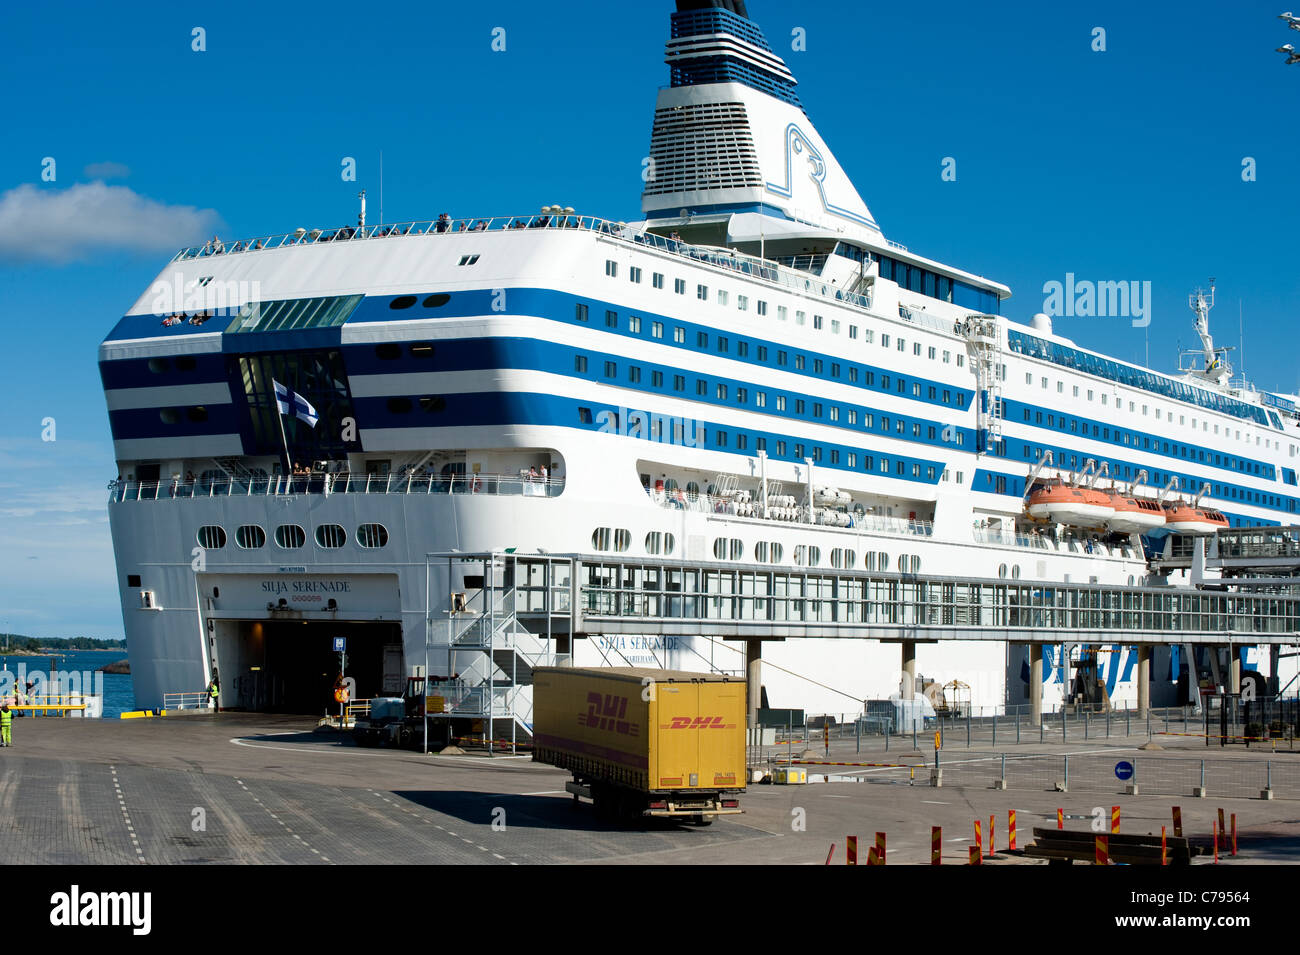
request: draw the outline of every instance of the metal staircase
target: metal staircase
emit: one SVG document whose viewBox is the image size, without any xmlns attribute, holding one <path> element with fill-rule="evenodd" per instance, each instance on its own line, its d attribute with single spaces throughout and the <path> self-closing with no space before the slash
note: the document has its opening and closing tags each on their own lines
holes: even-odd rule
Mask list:
<svg viewBox="0 0 1300 955">
<path fill-rule="evenodd" d="M 451 650 L 476 652 L 482 655 L 461 671 L 463 688 L 454 702 L 449 701 L 449 711 L 454 715 L 509 720 L 530 740 L 532 735 L 532 689 L 535 667 L 555 665 L 555 654 L 549 643 L 522 626 L 514 610 L 513 590 L 495 592 L 490 611 L 466 611 L 473 618 L 466 621 L 462 615 L 462 627 L 451 640 Z M 478 592 L 469 603 L 482 602 L 483 592 Z"/>
<path fill-rule="evenodd" d="M 1001 393 L 1001 334 L 995 317 L 984 315 L 970 315 L 960 324 L 960 330 L 966 340 L 968 353 L 976 378 L 977 454 L 989 453 L 1003 437 L 1004 408 Z"/>
</svg>

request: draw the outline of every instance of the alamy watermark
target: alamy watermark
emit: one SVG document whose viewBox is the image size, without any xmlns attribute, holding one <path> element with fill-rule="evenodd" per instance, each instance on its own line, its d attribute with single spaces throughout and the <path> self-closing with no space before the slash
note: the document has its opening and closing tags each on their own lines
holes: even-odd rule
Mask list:
<svg viewBox="0 0 1300 955">
<path fill-rule="evenodd" d="M 6 669 L 0 672 L 0 700 L 37 705 L 55 700 L 65 700 L 72 697 L 104 699 L 104 675 L 102 671 L 28 670 L 25 662 L 18 664 L 16 672 Z"/>
<path fill-rule="evenodd" d="M 187 313 L 203 311 L 224 314 L 236 312 L 247 303 L 257 303 L 261 301 L 260 280 L 237 280 L 217 281 L 211 275 L 187 280 L 185 273 L 177 271 L 168 279 L 158 279 L 150 288 L 151 300 L 150 305 L 153 315 L 170 315 L 180 312 Z"/>
<path fill-rule="evenodd" d="M 594 418 L 600 432 L 617 434 L 625 437 L 642 438 L 652 441 L 689 447 L 704 447 L 706 442 L 706 431 L 703 423 L 689 418 L 669 416 L 643 411 L 621 408 L 617 411 L 601 410 Z"/>
<path fill-rule="evenodd" d="M 1140 328 L 1151 324 L 1152 281 L 1127 280 L 1109 281 L 1077 280 L 1072 272 L 1066 274 L 1065 283 L 1053 280 L 1046 282 L 1041 290 L 1045 296 L 1042 311 L 1052 317 L 1110 317 L 1129 318 L 1133 327 Z"/>
</svg>

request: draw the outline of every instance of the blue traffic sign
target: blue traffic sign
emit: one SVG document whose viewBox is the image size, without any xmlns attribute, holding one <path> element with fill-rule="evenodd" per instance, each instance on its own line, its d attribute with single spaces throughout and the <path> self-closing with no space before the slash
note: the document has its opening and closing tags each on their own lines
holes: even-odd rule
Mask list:
<svg viewBox="0 0 1300 955">
<path fill-rule="evenodd" d="M 335 652 L 345 652 L 346 648 L 346 637 L 333 637 L 333 648 Z"/>
<path fill-rule="evenodd" d="M 1116 765 L 1114 770 L 1116 777 L 1122 781 L 1127 780 L 1133 777 L 1135 770 L 1134 765 L 1128 761 L 1119 761 Z"/>
</svg>

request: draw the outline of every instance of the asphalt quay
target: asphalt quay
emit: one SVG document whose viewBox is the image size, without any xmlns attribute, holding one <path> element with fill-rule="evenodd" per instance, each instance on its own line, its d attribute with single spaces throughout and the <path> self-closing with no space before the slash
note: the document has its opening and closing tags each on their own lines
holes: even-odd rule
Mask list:
<svg viewBox="0 0 1300 955">
<path fill-rule="evenodd" d="M 1221 863 L 1300 861 L 1300 800 L 1170 794 L 1129 796 L 1118 791 L 1052 790 L 1051 773 L 1004 791 L 993 788 L 1002 757 L 991 750 L 941 752 L 944 786 L 930 787 L 928 769 L 934 753 L 906 757 L 894 746 L 889 755 L 908 769 L 810 766 L 808 785 L 752 784 L 741 799 L 745 813 L 702 827 L 665 822 L 631 825 L 603 822 L 563 791 L 567 774 L 522 756 L 446 756 L 354 747 L 345 735 L 315 732 L 311 718 L 230 713 L 217 715 L 110 721 L 47 718 L 15 720 L 13 747 L 0 752 L 0 850 L 10 863 L 158 864 L 824 864 L 833 843 L 832 863 L 843 864 L 846 836 L 858 836 L 861 862 L 877 831 L 887 833 L 888 864 L 929 864 L 932 826 L 941 826 L 944 864 L 965 864 L 978 818 L 986 848 L 990 815 L 995 849 L 1006 848 L 1008 811 L 1016 810 L 1019 847 L 1031 840 L 1033 826 L 1055 826 L 1058 807 L 1065 812 L 1068 828 L 1088 829 L 1120 805 L 1123 832 L 1172 832 L 1172 806 L 1180 805 L 1185 833 L 1208 842 L 1219 808 L 1237 817 L 1239 857 L 1221 853 Z M 1139 765 L 1168 753 L 1139 751 L 1131 739 L 1094 755 L 1111 765 L 1137 753 Z M 1056 761 L 1064 752 L 1022 746 L 1016 754 Z M 1216 749 L 1219 760 L 1255 762 L 1258 753 Z M 1003 854 L 993 864 L 1038 864 Z M 853 758 L 851 740 L 832 755 Z"/>
</svg>

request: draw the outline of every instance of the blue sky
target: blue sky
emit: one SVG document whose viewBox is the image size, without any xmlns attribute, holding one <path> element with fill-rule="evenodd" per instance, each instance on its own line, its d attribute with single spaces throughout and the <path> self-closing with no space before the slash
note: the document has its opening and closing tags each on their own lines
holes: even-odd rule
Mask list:
<svg viewBox="0 0 1300 955">
<path fill-rule="evenodd" d="M 116 473 L 96 363 L 96 345 L 179 247 L 218 232 L 226 239 L 354 220 L 358 187 L 368 188 L 372 222 L 379 212 L 378 156 L 384 152 L 384 219 L 527 213 L 556 202 L 610 218 L 636 218 L 655 91 L 669 79 L 662 60 L 672 2 L 359 5 L 326 1 L 309 4 L 6 4 L 0 14 L 0 80 L 9 91 L 0 161 L 0 309 L 8 352 L 0 390 L 0 629 L 50 636 L 122 634 L 102 489 Z M 997 279 L 1014 290 L 1002 312 L 1022 320 L 1042 308 L 1044 282 L 1066 278 L 1151 281 L 1153 322 L 1145 331 L 1116 318 L 1058 318 L 1055 330 L 1118 357 L 1141 361 L 1149 340 L 1151 366 L 1169 371 L 1193 338 L 1186 292 L 1215 275 L 1220 291 L 1213 324 L 1221 344 L 1237 344 L 1238 302 L 1245 317 L 1245 372 L 1262 387 L 1294 390 L 1300 376 L 1291 335 L 1300 288 L 1297 254 L 1300 65 L 1286 67 L 1276 47 L 1300 38 L 1278 18 L 1280 2 L 1145 4 L 749 2 L 749 11 L 797 76 L 805 107 L 888 236 L 924 255 Z M 358 182 L 341 181 L 341 160 L 358 162 Z M 943 157 L 956 159 L 957 181 L 941 180 Z M 806 30 L 807 51 L 790 50 L 796 27 Z M 1242 181 L 1243 158 L 1255 159 L 1257 180 Z M 56 441 L 40 440 L 45 418 L 54 418 Z M 193 28 L 205 30 L 206 51 L 192 50 Z M 1105 52 L 1092 50 L 1094 28 L 1105 29 Z M 496 27 L 505 29 L 505 52 L 491 49 Z M 45 158 L 54 159 L 55 181 L 42 181 Z"/>
</svg>

